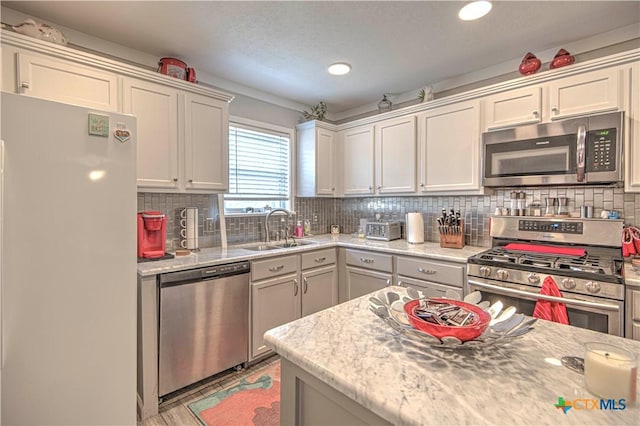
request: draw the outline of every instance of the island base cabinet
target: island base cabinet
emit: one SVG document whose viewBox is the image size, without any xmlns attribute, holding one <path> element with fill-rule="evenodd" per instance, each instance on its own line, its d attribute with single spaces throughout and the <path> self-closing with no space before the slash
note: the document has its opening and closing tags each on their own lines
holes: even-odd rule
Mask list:
<svg viewBox="0 0 640 426">
<path fill-rule="evenodd" d="M 392 425 L 371 411 L 308 373 L 302 369 L 283 358 L 281 362 L 281 425 Z"/>
<path fill-rule="evenodd" d="M 252 309 L 250 361 L 271 351 L 265 344 L 263 336 L 266 331 L 270 329 L 294 320 L 298 318 L 299 304 L 299 287 L 297 274 L 293 274 L 258 282 L 252 284 L 251 293 Z"/>
</svg>

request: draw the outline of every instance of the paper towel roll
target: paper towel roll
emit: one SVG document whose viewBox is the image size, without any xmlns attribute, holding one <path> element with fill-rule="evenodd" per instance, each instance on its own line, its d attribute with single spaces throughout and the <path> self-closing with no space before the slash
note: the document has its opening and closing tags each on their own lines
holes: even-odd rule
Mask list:
<svg viewBox="0 0 640 426">
<path fill-rule="evenodd" d="M 406 239 L 408 243 L 415 244 L 420 244 L 424 243 L 424 222 L 422 213 L 416 212 L 412 213 L 406 213 Z"/>
</svg>

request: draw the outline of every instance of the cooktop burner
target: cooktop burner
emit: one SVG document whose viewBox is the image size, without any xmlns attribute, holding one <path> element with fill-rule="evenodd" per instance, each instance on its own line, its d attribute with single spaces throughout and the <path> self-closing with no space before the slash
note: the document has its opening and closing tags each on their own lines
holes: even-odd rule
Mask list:
<svg viewBox="0 0 640 426">
<path fill-rule="evenodd" d="M 496 246 L 468 259 L 469 263 L 473 263 L 506 268 L 533 270 L 547 274 L 568 275 L 574 275 L 586 278 L 592 277 L 595 279 L 616 281 L 620 279 L 623 264 L 621 260 L 604 251 L 594 248 L 585 248 L 583 256 L 574 256 L 550 254 L 545 254 L 508 250 L 501 246 Z"/>
</svg>

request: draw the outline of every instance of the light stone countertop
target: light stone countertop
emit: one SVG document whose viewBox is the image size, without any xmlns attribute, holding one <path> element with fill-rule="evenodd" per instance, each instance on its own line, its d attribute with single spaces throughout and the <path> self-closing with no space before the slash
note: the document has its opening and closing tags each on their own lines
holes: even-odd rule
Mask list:
<svg viewBox="0 0 640 426">
<path fill-rule="evenodd" d="M 633 268 L 630 262 L 625 262 L 624 276 L 625 284 L 629 286 L 636 287 L 640 291 L 640 276 Z"/>
<path fill-rule="evenodd" d="M 596 341 L 609 343 L 640 354 L 640 342 L 569 326 L 538 320 L 531 332 L 506 345 L 484 350 L 445 350 L 419 346 L 398 334 L 368 310 L 368 297 L 363 296 L 268 331 L 265 335 L 267 345 L 283 357 L 394 425 L 451 425 L 466 424 L 523 425 L 603 424 L 618 425 L 639 425 L 640 411 L 637 405 L 623 410 L 581 410 L 573 407 L 566 414 L 554 406 L 562 396 L 566 402 L 581 398 L 598 399 L 584 390 L 583 376 L 558 364 L 563 356 L 584 356 L 583 342 Z"/>
<path fill-rule="evenodd" d="M 377 251 L 402 255 L 408 255 L 455 262 L 466 263 L 467 258 L 487 249 L 487 247 L 478 247 L 466 246 L 461 249 L 441 248 L 438 242 L 426 242 L 422 244 L 410 244 L 403 240 L 395 240 L 390 242 L 361 239 L 349 235 L 341 234 L 335 237 L 328 234 L 318 236 L 306 237 L 301 240 L 313 242 L 313 244 L 302 245 L 292 248 L 263 251 L 257 251 L 247 250 L 246 247 L 255 246 L 262 243 L 254 243 L 229 247 L 225 249 L 219 248 L 206 248 L 186 256 L 176 257 L 172 259 L 145 262 L 137 264 L 138 276 L 144 277 L 164 273 L 247 260 L 253 260 L 326 248 L 337 247 L 344 247 Z"/>
</svg>

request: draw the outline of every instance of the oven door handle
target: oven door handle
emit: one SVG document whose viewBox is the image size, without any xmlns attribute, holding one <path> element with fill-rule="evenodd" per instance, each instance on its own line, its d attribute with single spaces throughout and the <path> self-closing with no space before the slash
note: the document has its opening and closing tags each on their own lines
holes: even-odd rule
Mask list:
<svg viewBox="0 0 640 426">
<path fill-rule="evenodd" d="M 473 280 L 468 280 L 468 283 L 477 287 L 516 295 L 525 296 L 539 300 L 545 300 L 547 301 L 563 303 L 567 305 L 596 308 L 596 309 L 609 310 L 619 312 L 620 310 L 618 306 L 604 303 L 599 303 L 573 299 L 538 294 L 511 288 L 498 286 L 480 282 Z"/>
</svg>

